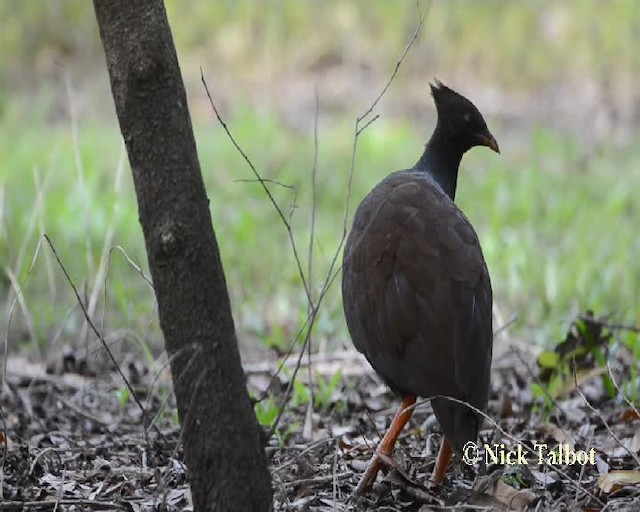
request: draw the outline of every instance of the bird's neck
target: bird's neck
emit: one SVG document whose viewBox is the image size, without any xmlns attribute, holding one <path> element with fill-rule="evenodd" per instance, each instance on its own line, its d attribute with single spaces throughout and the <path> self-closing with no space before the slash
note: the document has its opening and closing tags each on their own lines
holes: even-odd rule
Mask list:
<svg viewBox="0 0 640 512">
<path fill-rule="evenodd" d="M 416 165 L 415 169 L 428 173 L 440 186 L 446 194 L 450 197 L 452 201 L 455 199 L 459 166 L 464 152 L 444 139 L 441 135 L 440 131 L 437 127 L 425 148 L 425 151 Z"/>
</svg>

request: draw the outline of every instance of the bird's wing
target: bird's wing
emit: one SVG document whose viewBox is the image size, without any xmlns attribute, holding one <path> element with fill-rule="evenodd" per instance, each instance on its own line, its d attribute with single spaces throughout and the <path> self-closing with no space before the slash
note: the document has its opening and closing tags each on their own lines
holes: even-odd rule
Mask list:
<svg viewBox="0 0 640 512">
<path fill-rule="evenodd" d="M 488 273 L 475 232 L 463 214 L 432 180 L 406 172 L 393 174 L 375 188 L 359 207 L 344 253 L 343 296 L 346 319 L 355 345 L 390 386 L 397 391 L 422 395 L 448 394 L 484 407 L 488 385 L 488 366 L 491 356 L 491 291 Z"/>
</svg>

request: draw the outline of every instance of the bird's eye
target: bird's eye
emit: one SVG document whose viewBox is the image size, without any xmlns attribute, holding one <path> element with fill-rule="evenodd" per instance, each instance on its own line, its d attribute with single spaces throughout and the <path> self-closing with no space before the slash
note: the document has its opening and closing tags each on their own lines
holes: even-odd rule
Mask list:
<svg viewBox="0 0 640 512">
<path fill-rule="evenodd" d="M 463 119 L 465 123 L 468 123 L 470 121 L 471 117 L 471 116 L 470 112 L 465 112 L 463 115 Z"/>
</svg>

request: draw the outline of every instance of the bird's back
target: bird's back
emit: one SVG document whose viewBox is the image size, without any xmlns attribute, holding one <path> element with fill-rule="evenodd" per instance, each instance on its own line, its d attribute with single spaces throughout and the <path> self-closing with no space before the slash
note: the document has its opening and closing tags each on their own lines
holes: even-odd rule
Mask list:
<svg viewBox="0 0 640 512">
<path fill-rule="evenodd" d="M 377 372 L 392 389 L 400 393 L 431 397 L 442 394 L 466 402 L 481 410 L 487 406 L 492 346 L 492 291 L 488 272 L 476 233 L 466 217 L 426 172 L 408 169 L 391 174 L 373 189 L 358 207 L 343 256 L 343 304 L 348 327 L 356 348 L 363 353 Z M 456 451 L 460 452 L 464 443 L 477 438 L 481 418 L 466 406 L 440 398 L 432 401 L 435 412 L 446 436 Z"/>
</svg>

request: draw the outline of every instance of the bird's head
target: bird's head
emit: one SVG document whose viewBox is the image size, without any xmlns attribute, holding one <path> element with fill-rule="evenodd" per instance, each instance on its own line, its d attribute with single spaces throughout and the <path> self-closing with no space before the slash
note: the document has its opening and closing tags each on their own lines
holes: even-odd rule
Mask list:
<svg viewBox="0 0 640 512">
<path fill-rule="evenodd" d="M 436 79 L 430 86 L 431 92 L 437 109 L 438 117 L 436 132 L 450 144 L 460 149 L 463 153 L 472 147 L 480 145 L 488 147 L 497 153 L 500 153 L 498 143 L 490 132 L 482 115 L 471 101 L 449 88 Z"/>
</svg>

